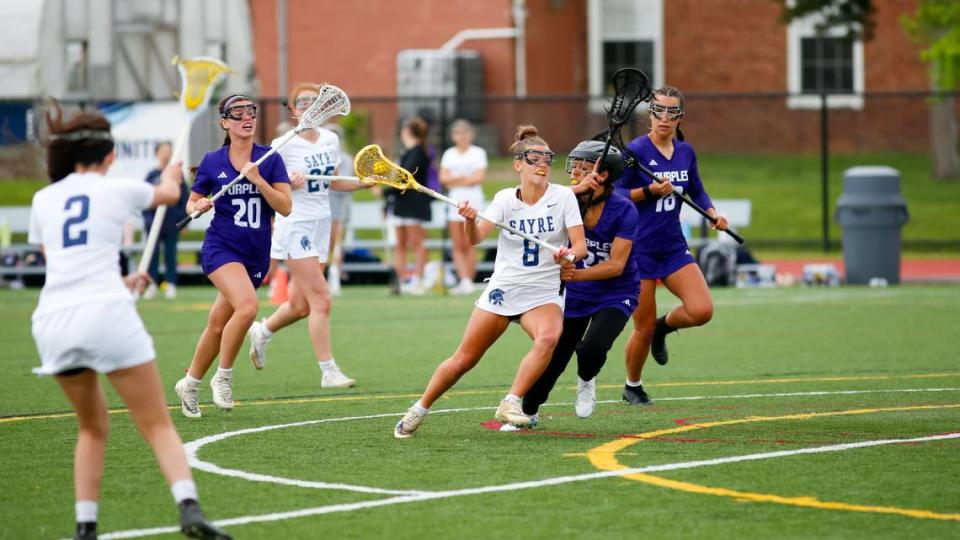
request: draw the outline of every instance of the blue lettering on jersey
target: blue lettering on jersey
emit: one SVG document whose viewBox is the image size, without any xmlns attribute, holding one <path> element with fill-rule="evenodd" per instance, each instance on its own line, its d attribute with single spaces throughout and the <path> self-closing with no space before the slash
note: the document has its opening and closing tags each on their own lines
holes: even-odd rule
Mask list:
<svg viewBox="0 0 960 540">
<path fill-rule="evenodd" d="M 529 218 L 518 220 L 510 220 L 510 226 L 522 232 L 529 234 L 541 234 L 556 231 L 553 216 L 548 216 L 544 218 Z"/>
</svg>

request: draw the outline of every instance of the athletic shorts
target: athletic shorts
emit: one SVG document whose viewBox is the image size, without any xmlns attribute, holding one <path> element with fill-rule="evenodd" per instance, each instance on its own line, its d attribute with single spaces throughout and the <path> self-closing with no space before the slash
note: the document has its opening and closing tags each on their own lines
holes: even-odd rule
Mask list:
<svg viewBox="0 0 960 540">
<path fill-rule="evenodd" d="M 594 299 L 590 299 L 584 300 L 575 298 L 568 294 L 565 303 L 564 316 L 567 318 L 573 318 L 590 317 L 601 311 L 608 309 L 617 309 L 624 313 L 629 318 L 637 306 L 637 295 L 627 296 L 623 296 L 620 298 L 610 298 L 599 302 Z"/>
<path fill-rule="evenodd" d="M 517 317 L 537 307 L 552 303 L 557 304 L 563 311 L 564 305 L 564 293 L 561 287 L 545 287 L 532 284 L 516 285 L 503 285 L 491 280 L 482 294 L 475 303 L 478 308 L 495 314 L 507 317 Z"/>
<path fill-rule="evenodd" d="M 272 239 L 270 257 L 277 260 L 300 259 L 311 257 L 318 257 L 320 263 L 326 263 L 328 259 L 331 230 L 331 218 L 322 218 L 316 220 L 291 222 L 285 220 L 275 224 Z"/>
<path fill-rule="evenodd" d="M 480 193 L 469 197 L 454 199 L 458 202 L 468 201 L 471 207 L 483 212 L 487 205 L 483 197 L 483 192 L 478 192 Z M 447 222 L 455 222 L 462 223 L 466 220 L 457 212 L 459 211 L 451 206 L 447 206 L 445 210 L 447 213 Z"/>
<path fill-rule="evenodd" d="M 686 265 L 696 262 L 693 256 L 687 247 L 683 247 L 675 250 L 662 252 L 640 252 L 636 254 L 636 258 L 638 265 L 638 271 L 640 279 L 663 279 L 671 275 Z"/>
<path fill-rule="evenodd" d="M 32 319 L 32 332 L 41 360 L 41 367 L 33 369 L 34 374 L 53 375 L 76 369 L 89 368 L 101 373 L 107 373 L 149 362 L 156 357 L 153 341 L 142 323 L 132 299 L 117 300 L 96 304 L 79 305 L 39 315 L 34 315 Z"/>
<path fill-rule="evenodd" d="M 388 226 L 392 227 L 405 226 L 413 226 L 418 225 L 422 226 L 428 222 L 417 218 L 405 217 L 399 217 L 392 214 L 388 214 L 387 220 Z"/>
<path fill-rule="evenodd" d="M 205 241 L 201 249 L 201 266 L 205 275 L 209 275 L 225 264 L 236 262 L 244 266 L 255 289 L 260 287 L 268 272 L 270 264 L 268 256 L 261 261 L 251 261 L 229 249 L 215 245 L 210 245 Z"/>
</svg>

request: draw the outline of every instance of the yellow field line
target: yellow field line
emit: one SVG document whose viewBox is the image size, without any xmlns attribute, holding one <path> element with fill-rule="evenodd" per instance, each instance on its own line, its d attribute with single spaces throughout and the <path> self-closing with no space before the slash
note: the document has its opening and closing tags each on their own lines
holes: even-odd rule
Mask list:
<svg viewBox="0 0 960 540">
<path fill-rule="evenodd" d="M 700 381 L 653 383 L 648 387 L 683 387 L 729 385 L 788 384 L 802 382 L 836 382 L 869 381 L 908 379 L 950 378 L 960 376 L 960 372 L 943 372 L 939 373 L 895 375 L 832 376 L 828 377 L 799 377 L 768 379 L 746 379 L 722 381 Z M 412 399 L 420 397 L 420 394 L 364 394 L 317 397 L 266 399 L 247 401 L 237 401 L 237 405 L 250 406 L 271 406 L 276 405 L 377 400 Z M 0 418 L 0 424 L 40 419 L 55 419 L 75 416 L 73 412 L 63 412 L 15 416 Z M 502 394 L 504 389 L 484 389 L 480 390 L 469 390 L 451 391 L 444 395 L 443 399 L 459 396 Z M 124 414 L 129 411 L 125 408 L 110 409 L 108 414 Z M 597 385 L 603 389 L 621 388 L 620 384 Z M 204 404 L 200 408 L 213 408 L 213 404 Z M 177 410 L 180 406 L 169 406 L 169 410 Z"/>
<path fill-rule="evenodd" d="M 887 506 L 875 506 L 820 500 L 811 496 L 789 497 L 773 494 L 747 492 L 708 486 L 674 480 L 648 474 L 640 473 L 624 476 L 624 478 L 671 489 L 693 493 L 729 497 L 742 501 L 763 502 L 822 509 L 902 515 L 907 517 L 954 521 L 960 521 L 960 513 L 939 513 L 921 509 L 912 509 Z M 601 470 L 619 470 L 627 467 L 618 461 L 616 454 L 626 448 L 643 440 L 701 429 L 749 423 L 789 420 L 806 420 L 823 417 L 867 414 L 887 412 L 960 408 L 960 404 L 933 405 L 861 409 L 821 413 L 808 413 L 777 416 L 757 416 L 740 419 L 700 423 L 642 433 L 603 444 L 588 451 L 587 456 L 592 465 Z"/>
</svg>

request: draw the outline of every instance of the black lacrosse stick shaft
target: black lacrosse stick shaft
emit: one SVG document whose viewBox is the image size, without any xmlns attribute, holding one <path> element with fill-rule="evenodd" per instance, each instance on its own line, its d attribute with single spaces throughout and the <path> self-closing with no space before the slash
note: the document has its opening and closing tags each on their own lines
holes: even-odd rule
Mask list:
<svg viewBox="0 0 960 540">
<path fill-rule="evenodd" d="M 607 112 L 608 126 L 604 148 L 596 165 L 598 173 L 602 169 L 612 142 L 624 124 L 629 120 L 635 109 L 640 103 L 649 100 L 652 95 L 652 90 L 649 79 L 643 72 L 635 68 L 623 68 L 614 73 L 612 80 L 614 91 L 614 96 L 610 107 Z M 592 197 L 588 195 L 588 204 Z"/>
<path fill-rule="evenodd" d="M 184 218 L 176 223 L 177 230 L 181 230 L 185 228 L 192 220 L 192 216 L 189 215 Z"/>
<path fill-rule="evenodd" d="M 685 193 L 674 191 L 673 194 L 677 196 L 692 209 L 698 213 L 714 225 L 716 225 L 718 220 L 710 215 L 701 207 L 697 204 Z M 663 183 L 664 181 L 655 175 L 655 173 L 638 160 L 635 164 L 638 169 L 654 181 L 658 183 Z M 745 240 L 736 233 L 728 228 L 723 231 L 731 236 L 739 244 L 744 244 Z"/>
</svg>

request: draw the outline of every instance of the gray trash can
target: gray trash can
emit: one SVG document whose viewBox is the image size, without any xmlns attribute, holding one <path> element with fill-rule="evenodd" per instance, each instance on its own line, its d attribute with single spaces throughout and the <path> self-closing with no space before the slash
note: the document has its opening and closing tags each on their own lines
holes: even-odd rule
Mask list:
<svg viewBox="0 0 960 540">
<path fill-rule="evenodd" d="M 846 279 L 847 284 L 868 284 L 871 278 L 882 278 L 891 284 L 898 284 L 900 279 L 901 228 L 908 220 L 907 203 L 900 193 L 900 174 L 895 168 L 881 166 L 859 166 L 845 170 L 843 182 L 843 195 L 838 199 L 835 220 L 843 228 L 842 241 Z"/>
</svg>

